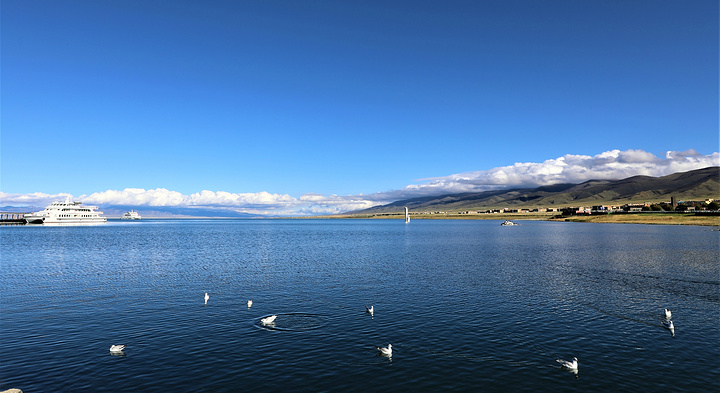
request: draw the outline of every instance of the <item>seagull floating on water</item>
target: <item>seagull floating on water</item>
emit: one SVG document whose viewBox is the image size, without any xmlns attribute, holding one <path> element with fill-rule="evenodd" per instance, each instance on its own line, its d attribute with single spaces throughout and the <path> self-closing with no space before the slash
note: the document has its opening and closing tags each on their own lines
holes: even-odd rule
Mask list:
<svg viewBox="0 0 720 393">
<path fill-rule="evenodd" d="M 110 352 L 121 352 L 125 349 L 127 345 L 111 345 L 110 350 Z"/>
<path fill-rule="evenodd" d="M 261 323 L 266 325 L 269 324 L 274 323 L 274 322 L 277 317 L 277 315 L 273 315 L 261 319 L 260 321 Z"/>
<path fill-rule="evenodd" d="M 252 307 L 253 302 L 252 300 L 248 300 L 247 305 L 248 308 Z"/>
<path fill-rule="evenodd" d="M 371 307 L 366 306 L 366 310 L 372 317 L 374 314 L 374 306 L 369 306 Z"/>
<path fill-rule="evenodd" d="M 666 309 L 664 309 L 664 312 L 666 320 L 670 320 L 672 317 L 672 312 L 670 310 Z"/>
<path fill-rule="evenodd" d="M 572 361 L 568 361 L 560 359 L 556 359 L 557 362 L 561 364 L 561 366 L 567 369 L 576 371 L 578 368 L 578 360 L 575 356 Z"/>
<path fill-rule="evenodd" d="M 387 347 L 379 347 L 377 346 L 375 347 L 382 355 L 390 357 L 392 356 L 392 345 L 390 344 L 389 343 Z"/>
<path fill-rule="evenodd" d="M 205 293 L 204 299 L 205 303 L 206 305 L 209 299 L 209 297 L 208 293 Z"/>
<path fill-rule="evenodd" d="M 672 336 L 674 337 L 674 325 L 671 319 L 667 321 L 662 321 L 664 327 L 670 331 Z"/>
</svg>

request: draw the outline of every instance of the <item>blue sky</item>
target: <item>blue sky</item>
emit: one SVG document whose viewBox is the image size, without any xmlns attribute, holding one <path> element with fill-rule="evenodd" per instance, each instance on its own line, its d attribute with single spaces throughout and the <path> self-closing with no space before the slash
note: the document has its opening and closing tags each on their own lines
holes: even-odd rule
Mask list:
<svg viewBox="0 0 720 393">
<path fill-rule="evenodd" d="M 416 195 L 646 174 L 656 176 L 718 164 L 718 1 L 394 1 L 65 1 L 2 2 L 0 205 L 41 205 L 66 194 L 103 206 L 203 206 L 262 214 L 309 214 L 343 211 Z"/>
</svg>

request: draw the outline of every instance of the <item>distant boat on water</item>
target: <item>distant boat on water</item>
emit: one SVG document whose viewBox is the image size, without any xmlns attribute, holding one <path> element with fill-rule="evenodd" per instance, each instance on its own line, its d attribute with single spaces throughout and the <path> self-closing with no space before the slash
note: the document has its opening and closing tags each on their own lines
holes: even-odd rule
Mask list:
<svg viewBox="0 0 720 393">
<path fill-rule="evenodd" d="M 130 210 L 132 211 L 127 212 L 122 215 L 121 219 L 126 220 L 140 220 L 142 217 L 138 214 L 140 213 L 133 211 L 135 210 Z"/>
<path fill-rule="evenodd" d="M 408 223 L 410 222 L 409 211 L 408 207 L 406 205 L 405 210 L 405 222 Z"/>
<path fill-rule="evenodd" d="M 53 202 L 42 211 L 25 214 L 24 219 L 29 224 L 70 224 L 93 223 L 105 223 L 107 220 L 98 209 L 98 206 L 82 206 L 81 202 L 71 201 L 70 196 L 67 196 L 65 201 L 59 201 Z"/>
<path fill-rule="evenodd" d="M 509 220 L 506 220 L 502 223 L 500 224 L 503 226 L 512 226 L 519 225 Z"/>
</svg>

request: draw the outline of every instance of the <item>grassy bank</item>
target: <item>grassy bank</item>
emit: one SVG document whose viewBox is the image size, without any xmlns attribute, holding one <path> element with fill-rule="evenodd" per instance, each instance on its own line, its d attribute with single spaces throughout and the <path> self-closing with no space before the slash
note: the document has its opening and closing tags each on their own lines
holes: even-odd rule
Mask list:
<svg viewBox="0 0 720 393">
<path fill-rule="evenodd" d="M 671 225 L 691 225 L 714 226 L 720 226 L 720 216 L 697 216 L 691 213 L 687 214 L 649 214 L 640 213 L 636 214 L 614 214 L 590 216 L 576 216 L 553 220 L 579 222 L 606 223 L 625 223 L 648 224 Z"/>
</svg>

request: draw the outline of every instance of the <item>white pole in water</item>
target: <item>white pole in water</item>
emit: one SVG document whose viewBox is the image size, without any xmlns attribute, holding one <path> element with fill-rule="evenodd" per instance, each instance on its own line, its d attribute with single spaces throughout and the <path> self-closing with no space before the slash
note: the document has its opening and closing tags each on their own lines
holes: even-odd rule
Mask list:
<svg viewBox="0 0 720 393">
<path fill-rule="evenodd" d="M 408 223 L 410 222 L 409 211 L 407 205 L 405 208 L 405 222 Z"/>
</svg>

